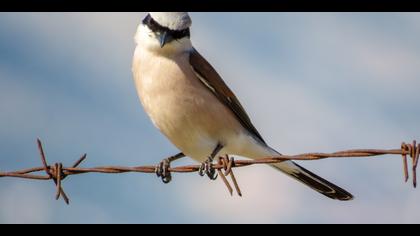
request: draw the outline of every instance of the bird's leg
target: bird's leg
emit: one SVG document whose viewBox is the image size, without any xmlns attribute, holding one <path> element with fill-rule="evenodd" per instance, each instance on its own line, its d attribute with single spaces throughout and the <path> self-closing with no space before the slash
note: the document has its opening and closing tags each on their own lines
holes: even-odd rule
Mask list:
<svg viewBox="0 0 420 236">
<path fill-rule="evenodd" d="M 203 177 L 205 173 L 211 180 L 213 180 L 217 179 L 217 175 L 216 171 L 213 167 L 212 164 L 214 159 L 219 152 L 223 147 L 219 142 L 216 147 L 206 161 L 201 164 L 199 171 L 199 175 Z"/>
<path fill-rule="evenodd" d="M 160 177 L 165 184 L 169 183 L 172 179 L 172 176 L 170 171 L 169 173 L 170 163 L 172 162 L 182 158 L 186 156 L 182 153 L 179 153 L 178 155 L 172 156 L 161 161 L 156 167 L 155 172 L 158 177 Z"/>
</svg>

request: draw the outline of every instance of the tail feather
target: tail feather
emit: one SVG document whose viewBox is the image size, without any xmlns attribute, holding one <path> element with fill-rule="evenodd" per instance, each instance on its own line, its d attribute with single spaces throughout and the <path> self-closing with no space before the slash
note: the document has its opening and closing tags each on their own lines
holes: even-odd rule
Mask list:
<svg viewBox="0 0 420 236">
<path fill-rule="evenodd" d="M 272 166 L 306 185 L 311 188 L 324 195 L 330 198 L 342 201 L 346 201 L 351 200 L 354 198 L 352 194 L 341 188 L 320 177 L 304 168 L 295 163 L 291 161 L 288 161 L 276 164 Z"/>
<path fill-rule="evenodd" d="M 276 164 L 272 164 L 273 167 L 313 189 L 318 192 L 332 199 L 344 201 L 352 200 L 354 197 L 350 193 L 343 189 L 335 185 L 300 166 L 292 161 L 284 161 Z M 244 156 L 253 159 L 258 159 L 262 157 L 282 155 L 274 149 L 265 144 L 261 144 L 260 142 L 255 141 L 249 143 L 252 144 L 247 146 L 248 148 L 246 153 L 242 153 Z"/>
</svg>

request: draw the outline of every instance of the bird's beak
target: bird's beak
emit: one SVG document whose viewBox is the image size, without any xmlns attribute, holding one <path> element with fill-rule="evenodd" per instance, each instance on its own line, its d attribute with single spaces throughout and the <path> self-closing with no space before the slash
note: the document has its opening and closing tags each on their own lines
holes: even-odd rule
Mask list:
<svg viewBox="0 0 420 236">
<path fill-rule="evenodd" d="M 168 38 L 168 34 L 165 30 L 161 35 L 160 33 L 159 40 L 161 48 L 165 47 L 163 46 L 168 42 L 169 36 Z"/>
</svg>

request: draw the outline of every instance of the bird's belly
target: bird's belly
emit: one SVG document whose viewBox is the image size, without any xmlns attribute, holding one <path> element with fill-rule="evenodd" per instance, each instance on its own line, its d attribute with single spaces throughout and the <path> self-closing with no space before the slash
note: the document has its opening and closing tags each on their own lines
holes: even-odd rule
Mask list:
<svg viewBox="0 0 420 236">
<path fill-rule="evenodd" d="M 235 139 L 241 130 L 240 125 L 236 119 L 232 116 L 223 116 L 223 113 L 230 112 L 209 90 L 202 85 L 200 81 L 191 81 L 182 75 L 171 79 L 157 78 L 142 78 L 143 82 L 138 85 L 139 96 L 146 111 L 156 127 L 178 148 L 186 155 L 200 162 L 206 160 L 218 143 L 224 144 L 229 140 Z"/>
<path fill-rule="evenodd" d="M 149 116 L 157 128 L 176 146 L 185 154 L 196 159 L 204 159 L 210 154 L 212 150 L 217 144 L 217 136 L 208 126 L 210 123 L 209 118 L 210 112 L 203 107 L 200 103 L 191 97 L 187 97 L 182 94 L 176 94 L 172 93 L 161 96 L 157 99 L 150 100 L 151 106 L 148 110 Z"/>
</svg>

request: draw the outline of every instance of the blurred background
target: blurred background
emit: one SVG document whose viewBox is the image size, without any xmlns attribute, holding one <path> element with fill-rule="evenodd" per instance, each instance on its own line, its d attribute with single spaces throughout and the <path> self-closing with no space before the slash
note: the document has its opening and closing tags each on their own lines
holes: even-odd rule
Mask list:
<svg viewBox="0 0 420 236">
<path fill-rule="evenodd" d="M 254 123 L 269 144 L 284 154 L 294 154 L 317 151 L 329 152 L 354 148 L 398 148 L 401 142 L 420 138 L 420 110 L 417 105 L 420 100 L 420 14 L 410 13 L 191 13 L 193 24 L 191 33 L 193 44 L 215 67 L 242 102 Z M 41 165 L 35 143 L 37 136 L 43 140 L 48 161 L 70 165 L 83 153 L 89 154 L 84 166 L 113 165 L 130 166 L 156 164 L 163 158 L 178 153 L 176 149 L 152 124 L 140 105 L 131 75 L 131 60 L 135 46 L 133 34 L 146 13 L 0 13 L 0 171 L 12 170 Z M 175 174 L 172 184 L 165 185 L 152 174 L 131 174 L 109 175 L 92 174 L 69 177 L 63 184 L 71 199 L 70 207 L 55 199 L 53 183 L 14 179 L 0 179 L 0 223 L 420 223 L 420 191 L 403 182 L 401 157 L 386 156 L 382 158 L 313 161 L 300 164 L 353 193 L 356 198 L 350 202 L 332 201 L 266 166 L 256 166 L 239 169 L 235 172 L 245 197 L 230 197 L 222 181 L 210 181 L 195 174 Z M 189 159 L 173 164 L 180 165 L 192 163 Z"/>
</svg>

